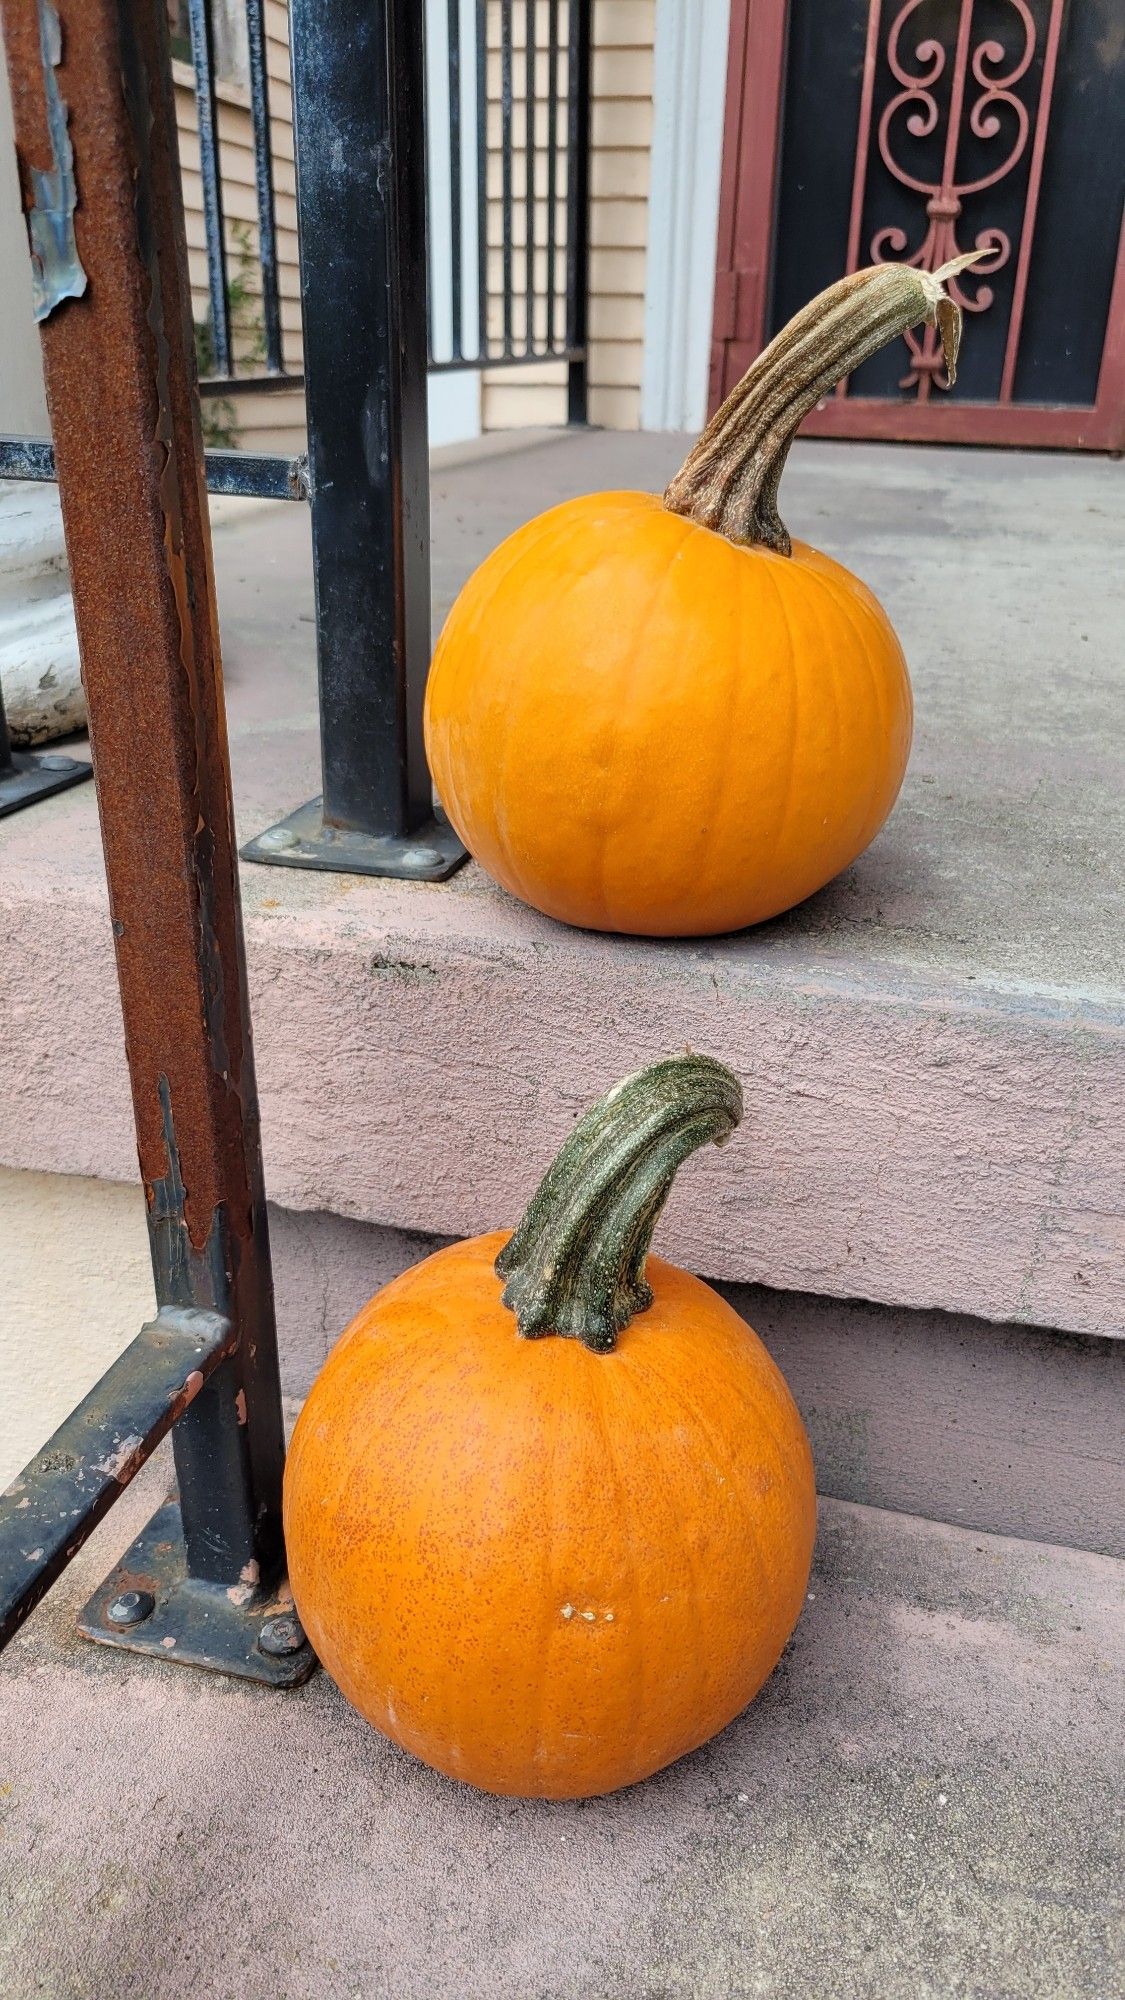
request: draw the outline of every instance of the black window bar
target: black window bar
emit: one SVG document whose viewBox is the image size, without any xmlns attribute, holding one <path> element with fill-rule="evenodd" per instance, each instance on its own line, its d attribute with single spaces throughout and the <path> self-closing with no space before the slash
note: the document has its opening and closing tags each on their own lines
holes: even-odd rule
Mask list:
<svg viewBox="0 0 1125 2000">
<path fill-rule="evenodd" d="M 90 1639 L 284 1686 L 305 1678 L 316 1665 L 287 1591 L 280 1505 L 284 1442 L 268 1238 L 196 387 L 165 0 L 2 0 L 17 142 L 28 172 L 45 375 L 86 687 L 96 783 L 158 1312 L 0 1500 L 0 1645 L 16 1630 L 170 1428 L 178 1486 L 83 1610 L 79 1629 Z M 56 72 L 64 55 L 67 104 Z"/>
<path fill-rule="evenodd" d="M 289 0 L 303 341 L 303 369 L 285 367 L 263 0 L 245 0 L 266 368 L 241 373 L 231 316 L 218 129 L 219 88 L 210 0 L 181 0 L 193 54 L 215 372 L 200 385 L 204 395 L 304 387 L 309 452 L 290 457 L 208 450 L 205 469 L 210 492 L 311 502 L 323 793 L 247 843 L 244 858 L 279 864 L 441 881 L 464 861 L 464 850 L 434 804 L 422 746 L 421 706 L 431 650 L 426 372 L 564 363 L 569 424 L 586 422 L 591 0 L 523 0 L 523 274 L 516 259 L 516 0 L 428 0 L 446 12 L 452 334 L 449 353 L 435 353 L 426 307 L 424 21 L 417 0 Z M 469 102 L 476 127 L 476 342 L 466 342 L 463 134 Z M 54 459 L 46 442 L 0 438 L 0 477 L 50 477 Z M 475 25 L 475 63 L 465 61 L 465 19 Z M 542 189 L 546 210 L 541 240 L 536 207 Z M 343 147 L 350 171 L 335 171 Z"/>
</svg>

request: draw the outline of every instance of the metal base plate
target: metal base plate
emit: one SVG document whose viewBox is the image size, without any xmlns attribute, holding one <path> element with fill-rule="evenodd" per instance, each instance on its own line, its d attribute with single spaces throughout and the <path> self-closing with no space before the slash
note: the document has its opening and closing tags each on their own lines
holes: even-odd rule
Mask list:
<svg viewBox="0 0 1125 2000">
<path fill-rule="evenodd" d="M 41 799 L 90 779 L 93 767 L 88 762 L 61 754 L 12 751 L 10 767 L 0 768 L 0 817 L 12 813 Z"/>
<path fill-rule="evenodd" d="M 432 818 L 406 836 L 380 837 L 324 824 L 321 798 L 317 797 L 246 844 L 241 850 L 243 860 L 283 866 L 433 882 L 445 880 L 468 859 L 467 851 L 449 825 Z"/>
<path fill-rule="evenodd" d="M 295 1686 L 309 1679 L 318 1662 L 300 1630 L 286 1583 L 268 1595 L 241 1583 L 229 1589 L 188 1578 L 179 1508 L 174 1501 L 162 1506 L 80 1614 L 77 1627 L 82 1637 L 107 1645 L 250 1679 L 278 1687 Z M 111 1621 L 109 1609 L 120 1598 L 154 1599 L 152 1610 L 133 1625 Z M 291 1636 L 296 1640 L 294 1651 L 262 1650 L 263 1628 L 268 1645 Z"/>
</svg>

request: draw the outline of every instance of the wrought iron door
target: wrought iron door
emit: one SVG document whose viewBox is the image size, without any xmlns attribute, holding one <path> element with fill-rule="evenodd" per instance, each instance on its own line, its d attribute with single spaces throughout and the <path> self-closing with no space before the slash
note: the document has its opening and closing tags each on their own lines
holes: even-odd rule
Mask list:
<svg viewBox="0 0 1125 2000">
<path fill-rule="evenodd" d="M 1125 0 L 834 0 L 830 26 L 823 0 L 734 0 L 713 340 L 712 403 L 719 401 L 764 342 L 807 298 L 846 271 L 887 259 L 932 269 L 965 249 L 987 254 L 950 286 L 967 316 L 962 368 L 951 392 L 936 334 L 922 327 L 866 364 L 808 419 L 807 431 L 830 435 L 1119 448 L 1125 446 Z"/>
</svg>

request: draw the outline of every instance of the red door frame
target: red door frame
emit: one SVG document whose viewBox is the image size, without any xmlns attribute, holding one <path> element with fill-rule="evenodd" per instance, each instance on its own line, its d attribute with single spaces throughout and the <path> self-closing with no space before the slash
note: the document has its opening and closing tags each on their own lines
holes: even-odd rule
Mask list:
<svg viewBox="0 0 1125 2000">
<path fill-rule="evenodd" d="M 713 411 L 764 346 L 773 242 L 784 86 L 788 0 L 732 0 L 708 407 Z M 924 402 L 844 396 L 829 397 L 812 412 L 802 428 L 805 435 L 893 440 L 1125 450 L 1125 225 L 1123 221 L 1095 403 L 1090 406 L 949 402 L 939 396 Z"/>
</svg>

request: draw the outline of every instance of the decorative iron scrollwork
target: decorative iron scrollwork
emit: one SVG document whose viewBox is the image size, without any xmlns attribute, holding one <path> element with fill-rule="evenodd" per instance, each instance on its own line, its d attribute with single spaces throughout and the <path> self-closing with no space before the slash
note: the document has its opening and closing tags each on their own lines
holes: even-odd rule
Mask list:
<svg viewBox="0 0 1125 2000">
<path fill-rule="evenodd" d="M 871 0 L 853 196 L 848 269 L 856 267 L 871 134 L 875 75 L 881 59 L 897 89 L 881 110 L 876 135 L 879 157 L 893 179 L 922 198 L 921 238 L 912 250 L 910 233 L 898 224 L 877 227 L 869 242 L 869 261 L 900 261 L 931 271 L 973 247 L 987 254 L 968 277 L 951 281 L 949 293 L 966 313 L 983 313 L 995 303 L 995 290 L 986 280 L 1011 262 L 1013 245 L 1008 231 L 997 225 L 981 226 L 970 244 L 958 238 L 964 201 L 1007 179 L 1033 149 L 1016 273 L 1005 379 L 1009 392 L 1022 303 L 1063 0 L 1047 0 L 1047 52 L 1037 99 L 1031 107 L 1017 91 L 1035 61 L 1040 31 L 1028 0 L 1003 0 L 1012 31 L 1005 44 L 996 28 L 975 42 L 974 0 L 962 0 L 941 39 L 916 17 L 934 0 L 905 0 L 892 20 L 880 53 L 881 0 Z M 937 330 L 924 326 L 905 335 L 910 364 L 899 385 L 926 400 L 934 387 L 948 389 Z M 995 150 L 986 172 L 961 179 L 958 162 L 966 131 Z M 902 158 L 907 141 L 935 140 L 935 160 L 929 177 Z"/>
</svg>

